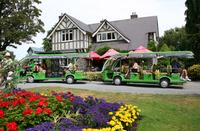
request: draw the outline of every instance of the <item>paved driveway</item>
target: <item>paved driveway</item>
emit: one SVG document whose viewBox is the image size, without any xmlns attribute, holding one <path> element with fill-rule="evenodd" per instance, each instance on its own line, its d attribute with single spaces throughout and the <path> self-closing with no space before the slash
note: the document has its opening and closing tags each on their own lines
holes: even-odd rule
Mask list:
<svg viewBox="0 0 200 131">
<path fill-rule="evenodd" d="M 155 85 L 150 85 L 134 84 L 117 86 L 107 83 L 97 82 L 91 81 L 93 82 L 86 82 L 88 81 L 83 82 L 79 82 L 75 84 L 72 84 L 70 85 L 60 81 L 61 82 L 57 82 L 49 81 L 50 82 L 34 83 L 28 83 L 20 84 L 17 86 L 23 89 L 39 87 L 62 87 L 67 88 L 84 89 L 97 91 L 108 92 L 122 92 L 138 94 L 199 94 L 200 96 L 200 82 L 190 82 L 186 83 L 182 86 L 175 86 L 168 88 L 161 88 Z"/>
</svg>

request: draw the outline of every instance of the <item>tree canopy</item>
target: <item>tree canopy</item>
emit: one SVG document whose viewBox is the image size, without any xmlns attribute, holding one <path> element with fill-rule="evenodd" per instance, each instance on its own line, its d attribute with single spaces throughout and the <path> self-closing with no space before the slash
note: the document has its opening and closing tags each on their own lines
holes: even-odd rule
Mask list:
<svg viewBox="0 0 200 131">
<path fill-rule="evenodd" d="M 149 41 L 147 45 L 147 48 L 152 51 L 156 51 L 157 49 L 155 41 Z"/>
<path fill-rule="evenodd" d="M 200 1 L 198 0 L 186 0 L 185 4 L 187 8 L 186 12 L 185 10 L 186 20 L 186 30 L 188 34 L 194 34 L 198 33 L 199 35 L 200 31 Z"/>
<path fill-rule="evenodd" d="M 173 50 L 178 50 L 176 51 L 181 50 L 179 51 L 184 50 L 188 50 L 187 43 L 188 43 L 187 36 L 185 31 L 185 27 L 181 27 L 181 28 L 176 27 L 176 28 L 168 30 L 164 32 L 164 36 L 163 36 L 160 38 L 159 47 L 158 46 L 159 49 L 165 44 L 170 48 Z"/>
<path fill-rule="evenodd" d="M 35 35 L 40 32 L 44 32 L 43 26 L 43 22 L 38 18 L 41 14 L 41 10 L 37 8 L 37 5 L 41 3 L 41 1 L 39 0 L 1 0 L 0 3 L 0 51 L 4 51 L 9 46 L 16 48 L 16 45 L 20 45 L 24 42 L 30 41 L 34 42 L 32 38 L 33 36 L 37 36 Z"/>
<path fill-rule="evenodd" d="M 159 51 L 163 52 L 166 51 L 171 51 L 171 50 L 168 46 L 167 44 L 163 44 L 160 49 Z"/>
<path fill-rule="evenodd" d="M 42 46 L 43 44 L 43 48 L 45 52 L 49 52 L 52 51 L 52 44 L 50 40 L 46 38 L 44 38 L 43 41 Z"/>
<path fill-rule="evenodd" d="M 186 0 L 185 4 L 187 8 L 186 12 L 185 10 L 186 20 L 186 29 L 187 37 L 189 41 L 189 46 L 187 47 L 193 51 L 195 59 L 194 63 L 200 63 L 200 58 L 199 60 L 200 56 L 200 1 L 198 0 Z"/>
</svg>

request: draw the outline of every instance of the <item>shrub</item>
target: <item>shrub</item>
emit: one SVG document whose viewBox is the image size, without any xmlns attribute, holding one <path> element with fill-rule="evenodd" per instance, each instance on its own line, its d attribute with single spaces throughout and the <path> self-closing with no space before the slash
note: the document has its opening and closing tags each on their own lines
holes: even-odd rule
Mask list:
<svg viewBox="0 0 200 131">
<path fill-rule="evenodd" d="M 197 65 L 194 65 L 188 68 L 188 72 L 189 78 L 190 76 L 192 80 L 200 80 L 200 72 L 199 74 L 200 70 L 200 64 L 195 64 Z"/>
<path fill-rule="evenodd" d="M 93 81 L 100 81 L 102 79 L 101 72 L 86 72 L 86 76 L 88 80 Z"/>
<path fill-rule="evenodd" d="M 105 46 L 101 48 L 100 47 L 97 51 L 96 50 L 97 54 L 102 55 L 111 48 L 107 46 Z"/>
</svg>

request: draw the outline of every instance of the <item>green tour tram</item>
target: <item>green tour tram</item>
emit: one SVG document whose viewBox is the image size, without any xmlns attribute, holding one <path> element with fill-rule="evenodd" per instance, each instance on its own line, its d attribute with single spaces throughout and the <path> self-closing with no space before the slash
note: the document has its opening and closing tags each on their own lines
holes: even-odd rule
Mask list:
<svg viewBox="0 0 200 131">
<path fill-rule="evenodd" d="M 47 54 L 32 54 L 32 55 L 25 58 L 33 62 L 24 68 L 26 68 L 25 71 L 24 75 L 28 83 L 32 83 L 36 81 L 53 80 L 64 80 L 67 82 L 65 83 L 71 84 L 78 80 L 82 80 L 86 79 L 86 76 L 83 70 L 79 70 L 78 67 L 78 65 L 76 65 L 76 60 L 80 58 L 88 58 L 90 54 L 86 53 L 76 53 L 60 54 L 54 53 L 50 54 L 45 53 Z M 40 70 L 44 63 L 43 63 L 45 60 L 45 70 Z M 51 67 L 48 67 L 46 64 L 47 60 L 49 64 L 50 62 Z M 68 67 L 67 64 L 68 64 L 71 63 L 71 67 Z"/>
<path fill-rule="evenodd" d="M 102 71 L 102 78 L 104 82 L 113 82 L 113 84 L 118 85 L 122 84 L 123 83 L 146 83 L 159 84 L 161 88 L 162 87 L 164 88 L 168 87 L 172 84 L 176 84 L 177 85 L 185 83 L 185 81 L 181 80 L 180 77 L 180 72 L 172 72 L 172 68 L 170 67 L 165 66 L 161 67 L 164 69 L 159 68 L 155 68 L 157 64 L 152 64 L 148 67 L 149 66 L 145 66 L 145 62 L 143 60 L 147 60 L 148 65 L 150 65 L 149 63 L 153 63 L 151 61 L 153 58 L 155 61 L 159 61 L 159 59 L 167 59 L 169 60 L 175 58 L 193 58 L 193 53 L 189 51 L 170 51 L 168 52 L 159 52 L 139 53 L 120 53 L 109 58 L 104 64 Z M 138 64 L 135 62 L 134 64 L 134 61 L 139 61 L 138 60 L 143 61 L 139 63 L 140 67 L 133 70 L 129 68 L 131 68 L 130 63 L 134 65 L 134 66 Z"/>
</svg>

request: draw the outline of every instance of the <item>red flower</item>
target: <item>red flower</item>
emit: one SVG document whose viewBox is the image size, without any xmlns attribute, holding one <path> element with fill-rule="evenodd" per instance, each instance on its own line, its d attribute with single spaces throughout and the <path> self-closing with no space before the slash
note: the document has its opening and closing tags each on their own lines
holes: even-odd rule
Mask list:
<svg viewBox="0 0 200 131">
<path fill-rule="evenodd" d="M 0 128 L 0 131 L 4 131 L 4 129 Z"/>
<path fill-rule="evenodd" d="M 31 115 L 33 113 L 33 109 L 32 111 L 29 107 L 27 110 L 26 108 L 23 112 L 23 115 L 26 116 Z"/>
<path fill-rule="evenodd" d="M 9 122 L 11 123 L 7 123 L 6 126 L 8 131 L 17 131 L 17 126 L 16 122 Z"/>
<path fill-rule="evenodd" d="M 64 101 L 63 100 L 61 96 L 56 96 L 56 99 L 60 102 Z"/>
<path fill-rule="evenodd" d="M 73 96 L 68 99 L 72 102 L 73 102 L 75 98 Z"/>
<path fill-rule="evenodd" d="M 0 110 L 0 118 L 3 118 L 4 116 L 4 111 L 2 110 Z"/>
<path fill-rule="evenodd" d="M 14 106 L 16 106 L 20 103 L 16 100 L 12 102 L 13 107 Z"/>
<path fill-rule="evenodd" d="M 37 115 L 42 114 L 43 111 L 42 108 L 39 107 L 36 109 L 36 113 Z"/>
<path fill-rule="evenodd" d="M 13 95 L 10 93 L 6 93 L 8 94 L 4 94 L 4 97 L 8 97 Z"/>
<path fill-rule="evenodd" d="M 51 109 L 48 108 L 44 108 L 44 112 L 49 115 L 52 113 Z"/>
<path fill-rule="evenodd" d="M 19 104 L 21 104 L 25 103 L 26 99 L 24 98 L 19 98 L 18 101 Z"/>
<path fill-rule="evenodd" d="M 40 100 L 38 104 L 38 106 L 42 106 L 40 107 L 44 106 L 47 106 L 48 104 L 49 103 L 42 100 Z"/>
<path fill-rule="evenodd" d="M 0 106 L 5 107 L 6 107 L 10 106 L 10 102 L 4 101 L 0 103 Z"/>
<path fill-rule="evenodd" d="M 37 100 L 37 97 L 36 96 L 32 96 L 29 100 L 29 102 L 33 102 Z"/>
</svg>

